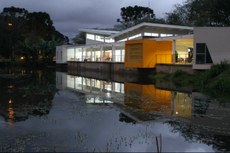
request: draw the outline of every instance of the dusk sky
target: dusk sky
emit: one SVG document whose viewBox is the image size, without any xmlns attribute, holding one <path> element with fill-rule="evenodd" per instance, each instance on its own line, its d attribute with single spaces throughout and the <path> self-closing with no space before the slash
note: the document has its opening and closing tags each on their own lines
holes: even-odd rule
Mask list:
<svg viewBox="0 0 230 153">
<path fill-rule="evenodd" d="M 175 4 L 182 4 L 183 0 L 0 0 L 0 9 L 2 13 L 3 7 L 8 7 L 12 6 L 24 8 L 30 12 L 40 12 L 38 11 L 46 12 L 50 15 L 52 19 L 57 30 L 63 34 L 71 38 L 75 36 L 79 28 L 111 28 L 116 22 L 117 18 L 120 18 L 120 8 L 124 7 L 137 5 L 147 7 L 149 7 L 154 10 L 156 17 L 164 17 L 166 12 L 170 12 Z"/>
</svg>

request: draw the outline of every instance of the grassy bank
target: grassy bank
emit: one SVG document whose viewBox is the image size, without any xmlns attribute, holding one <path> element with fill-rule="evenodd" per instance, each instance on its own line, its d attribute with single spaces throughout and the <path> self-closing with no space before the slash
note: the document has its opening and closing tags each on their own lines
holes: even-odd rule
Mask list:
<svg viewBox="0 0 230 153">
<path fill-rule="evenodd" d="M 220 64 L 214 65 L 212 66 L 210 70 L 202 71 L 195 75 L 190 75 L 184 72 L 179 70 L 172 74 L 158 74 L 154 76 L 151 77 L 152 79 L 173 82 L 176 86 L 180 87 L 181 86 L 190 86 L 192 85 L 194 90 L 202 92 L 209 94 L 213 96 L 223 97 L 227 97 L 230 98 L 229 92 L 230 90 L 230 63 L 228 62 L 221 62 Z"/>
</svg>

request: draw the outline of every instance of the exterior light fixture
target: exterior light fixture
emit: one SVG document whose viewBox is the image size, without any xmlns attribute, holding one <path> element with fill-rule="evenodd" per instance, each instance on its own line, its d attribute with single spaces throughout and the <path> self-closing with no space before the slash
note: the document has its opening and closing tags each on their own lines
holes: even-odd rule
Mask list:
<svg viewBox="0 0 230 153">
<path fill-rule="evenodd" d="M 14 25 L 12 23 L 8 23 L 8 27 L 9 25 L 10 27 Z"/>
<path fill-rule="evenodd" d="M 13 103 L 13 100 L 11 99 L 10 98 L 8 103 L 11 104 Z"/>
</svg>

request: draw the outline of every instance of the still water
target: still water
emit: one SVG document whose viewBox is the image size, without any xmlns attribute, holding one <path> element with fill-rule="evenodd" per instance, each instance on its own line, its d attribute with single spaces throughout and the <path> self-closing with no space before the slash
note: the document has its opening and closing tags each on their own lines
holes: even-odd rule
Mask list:
<svg viewBox="0 0 230 153">
<path fill-rule="evenodd" d="M 230 151 L 230 100 L 222 101 L 217 100 L 197 92 L 192 92 L 188 90 L 178 91 L 170 89 L 163 83 L 143 83 L 132 78 L 130 79 L 114 75 L 113 79 L 100 79 L 96 75 L 84 76 L 71 75 L 63 72 L 57 72 L 51 69 L 45 70 L 29 70 L 23 69 L 11 70 L 5 69 L 0 71 L 0 151 L 3 152 L 46 152 L 44 151 L 59 152 L 134 152 L 200 152 Z"/>
</svg>

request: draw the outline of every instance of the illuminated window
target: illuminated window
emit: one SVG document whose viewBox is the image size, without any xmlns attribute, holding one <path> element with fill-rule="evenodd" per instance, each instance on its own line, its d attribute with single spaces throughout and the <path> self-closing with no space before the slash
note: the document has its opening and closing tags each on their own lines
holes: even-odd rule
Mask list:
<svg viewBox="0 0 230 153">
<path fill-rule="evenodd" d="M 160 34 L 160 37 L 166 37 L 168 35 L 166 34 Z"/>
<path fill-rule="evenodd" d="M 114 42 L 114 39 L 107 37 L 105 37 L 105 42 L 110 43 Z"/>
<path fill-rule="evenodd" d="M 152 33 L 146 33 L 145 31 L 144 36 L 152 36 Z"/>
<path fill-rule="evenodd" d="M 67 61 L 73 61 L 74 59 L 74 48 L 68 48 L 67 51 Z"/>
<path fill-rule="evenodd" d="M 104 36 L 102 36 L 96 35 L 96 41 L 104 42 Z"/>
<path fill-rule="evenodd" d="M 91 40 L 95 40 L 95 36 L 92 34 L 88 34 L 87 32 L 86 37 L 86 38 Z"/>
<path fill-rule="evenodd" d="M 129 37 L 129 40 L 135 39 L 136 38 L 141 37 L 141 34 L 139 34 Z"/>
<path fill-rule="evenodd" d="M 167 37 L 169 37 L 173 36 L 173 34 L 167 34 Z"/>
<path fill-rule="evenodd" d="M 146 36 L 159 37 L 159 34 L 157 33 L 148 33 L 146 32 L 145 31 L 144 36 Z"/>
<path fill-rule="evenodd" d="M 118 41 L 119 42 L 127 41 L 127 38 L 123 39 Z"/>
</svg>

